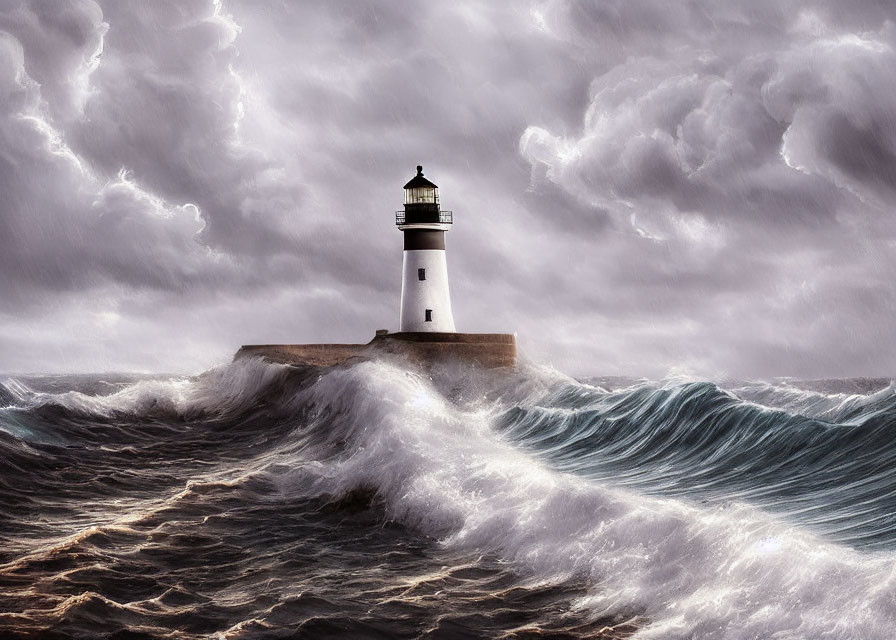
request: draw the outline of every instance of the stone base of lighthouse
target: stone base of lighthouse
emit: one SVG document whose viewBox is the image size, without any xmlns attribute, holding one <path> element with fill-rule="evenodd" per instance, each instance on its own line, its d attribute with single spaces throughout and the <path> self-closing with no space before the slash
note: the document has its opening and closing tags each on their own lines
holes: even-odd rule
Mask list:
<svg viewBox="0 0 896 640">
<path fill-rule="evenodd" d="M 260 357 L 271 362 L 294 365 L 331 366 L 363 360 L 371 360 L 393 356 L 402 357 L 419 366 L 426 368 L 442 362 L 459 362 L 485 368 L 513 367 L 516 363 L 517 350 L 515 334 L 494 334 L 439 332 L 403 332 L 391 334 L 380 332 L 368 344 L 317 344 L 243 345 L 235 355 L 234 360 L 250 357 Z"/>
</svg>

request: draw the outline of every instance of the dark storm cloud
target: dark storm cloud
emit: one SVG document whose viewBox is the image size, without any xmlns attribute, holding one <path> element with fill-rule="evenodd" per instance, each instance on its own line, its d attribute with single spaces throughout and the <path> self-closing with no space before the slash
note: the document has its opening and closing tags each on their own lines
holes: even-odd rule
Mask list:
<svg viewBox="0 0 896 640">
<path fill-rule="evenodd" d="M 102 10 L 93 2 L 81 2 L 56 10 L 56 3 L 6 3 L 0 14 L 0 26 L 10 31 L 3 33 L 0 78 L 0 134 L 3 138 L 3 168 L 0 177 L 3 199 L 3 221 L 10 231 L 0 238 L 0 259 L 4 275 L 0 287 L 7 308 L 36 299 L 44 288 L 53 291 L 85 288 L 109 280 L 130 285 L 180 289 L 192 274 L 212 272 L 227 264 L 225 258 L 217 265 L 207 259 L 209 251 L 192 241 L 203 225 L 193 204 L 171 204 L 139 185 L 120 163 L 108 172 L 68 142 L 86 120 L 84 112 L 91 99 L 90 77 L 97 70 L 107 26 L 102 20 Z"/>
<path fill-rule="evenodd" d="M 251 287 L 300 278 L 311 261 L 321 273 L 338 264 L 320 242 L 313 221 L 306 221 L 304 237 L 292 233 L 292 218 L 300 206 L 302 184 L 283 178 L 283 166 L 239 139 L 243 90 L 235 70 L 237 25 L 210 2 L 111 4 L 103 10 L 93 2 L 73 3 L 56 12 L 56 3 L 8 3 L 2 15 L 5 41 L 7 170 L 1 176 L 6 202 L 4 223 L 12 228 L 4 237 L 5 289 L 7 304 L 35 299 L 35 286 L 53 290 L 86 288 L 109 280 L 131 286 L 173 291 Z"/>
<path fill-rule="evenodd" d="M 400 272 L 400 240 L 390 221 L 403 183 L 418 162 L 440 186 L 458 221 L 448 240 L 455 314 L 461 330 L 518 330 L 523 349 L 575 372 L 655 374 L 674 369 L 713 375 L 884 375 L 896 369 L 892 351 L 896 225 L 892 213 L 896 172 L 896 13 L 888 2 L 700 0 L 676 5 L 658 0 L 545 1 L 530 4 L 359 2 L 296 3 L 198 0 L 154 2 L 0 0 L 0 369 L 200 367 L 228 355 L 240 341 L 364 340 L 377 326 L 395 326 Z"/>
</svg>

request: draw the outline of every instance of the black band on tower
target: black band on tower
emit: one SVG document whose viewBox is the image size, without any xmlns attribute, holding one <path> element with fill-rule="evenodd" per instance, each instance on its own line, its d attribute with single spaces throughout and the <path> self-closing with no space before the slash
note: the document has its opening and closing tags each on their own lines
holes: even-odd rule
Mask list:
<svg viewBox="0 0 896 640">
<path fill-rule="evenodd" d="M 406 229 L 403 231 L 404 237 L 404 250 L 445 250 L 445 232 L 441 230 L 421 229 Z"/>
</svg>

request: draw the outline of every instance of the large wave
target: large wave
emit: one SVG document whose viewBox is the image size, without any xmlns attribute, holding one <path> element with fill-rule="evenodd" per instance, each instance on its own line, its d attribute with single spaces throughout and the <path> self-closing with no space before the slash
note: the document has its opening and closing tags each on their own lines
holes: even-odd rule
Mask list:
<svg viewBox="0 0 896 640">
<path fill-rule="evenodd" d="M 593 616 L 639 617 L 638 638 L 890 638 L 896 623 L 893 523 L 884 518 L 896 489 L 887 472 L 896 450 L 890 443 L 895 404 L 892 386 L 868 395 L 825 394 L 784 385 L 743 385 L 726 390 L 709 383 L 671 381 L 641 384 L 611 392 L 530 365 L 513 374 L 443 368 L 428 376 L 389 362 L 367 362 L 331 370 L 297 369 L 247 359 L 191 379 L 141 381 L 111 395 L 18 393 L 16 412 L 30 414 L 52 411 L 99 420 L 129 415 L 188 420 L 204 415 L 225 424 L 251 414 L 286 424 L 285 437 L 239 465 L 241 476 L 263 477 L 281 496 L 336 500 L 360 492 L 374 495 L 385 516 L 436 539 L 447 548 L 494 555 L 526 575 L 545 580 L 585 579 L 591 587 L 576 605 Z"/>
</svg>

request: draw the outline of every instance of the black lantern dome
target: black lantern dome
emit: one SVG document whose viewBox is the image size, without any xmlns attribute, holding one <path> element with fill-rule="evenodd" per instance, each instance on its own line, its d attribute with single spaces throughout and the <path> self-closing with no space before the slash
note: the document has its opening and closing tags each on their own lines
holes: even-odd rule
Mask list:
<svg viewBox="0 0 896 640">
<path fill-rule="evenodd" d="M 422 165 L 417 165 L 417 175 L 413 178 L 404 186 L 405 192 L 405 204 L 438 204 L 438 187 L 423 176 Z"/>
<path fill-rule="evenodd" d="M 423 176 L 423 165 L 417 165 L 417 174 L 404 185 L 405 195 L 403 212 L 397 212 L 396 221 L 398 225 L 423 224 L 451 224 L 451 212 L 441 212 L 440 207 L 438 186 Z"/>
</svg>

